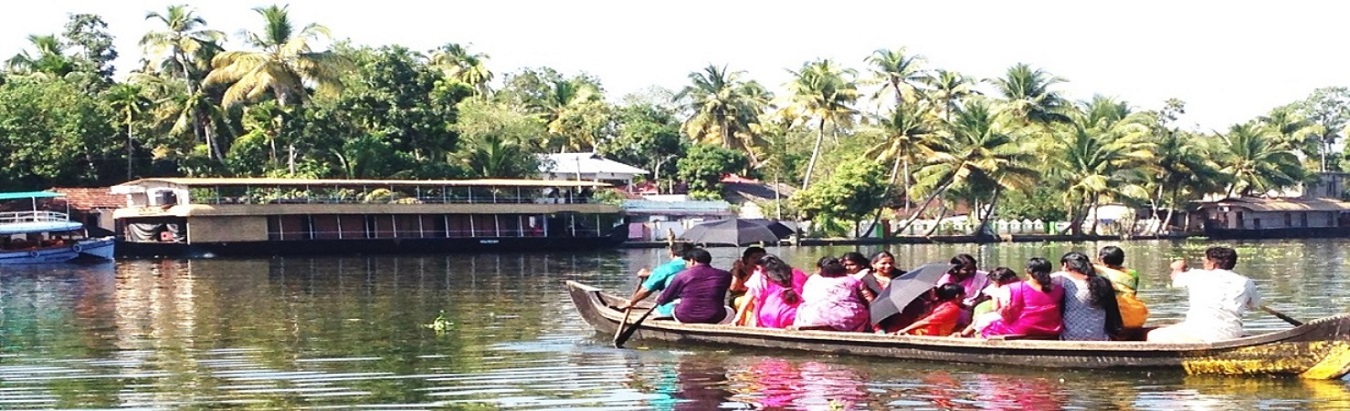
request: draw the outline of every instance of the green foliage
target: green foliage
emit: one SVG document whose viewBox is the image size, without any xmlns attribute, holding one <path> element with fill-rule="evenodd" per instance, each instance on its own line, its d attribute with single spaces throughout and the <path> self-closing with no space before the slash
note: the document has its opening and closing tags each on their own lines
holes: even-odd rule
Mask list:
<svg viewBox="0 0 1350 411">
<path fill-rule="evenodd" d="M 92 90 L 98 90 L 113 82 L 114 67 L 112 63 L 119 55 L 113 44 L 114 37 L 107 31 L 107 25 L 100 16 L 92 14 L 71 14 L 63 35 L 69 53 L 73 54 L 76 70 L 96 75 L 97 81 L 92 82 Z"/>
<path fill-rule="evenodd" d="M 454 159 L 467 170 L 469 177 L 519 178 L 538 175 L 540 166 L 539 149 L 532 144 L 545 128 L 540 118 L 523 113 L 503 104 L 475 98 L 467 100 L 459 105 L 459 121 L 453 125 L 453 129 L 460 134 L 460 147 Z"/>
<path fill-rule="evenodd" d="M 124 168 L 124 158 L 112 151 L 123 145 L 113 138 L 118 134 L 112 127 L 118 121 L 113 111 L 103 100 L 83 92 L 78 86 L 62 79 L 47 79 L 32 77 L 11 79 L 0 87 L 0 189 L 7 190 L 21 189 L 30 190 L 62 185 L 84 185 L 107 184 L 117 181 Z"/>
<path fill-rule="evenodd" d="M 679 178 L 687 183 L 690 196 L 702 199 L 720 199 L 722 186 L 720 180 L 724 174 L 733 173 L 739 173 L 743 174 L 749 165 L 748 159 L 743 153 L 713 145 L 701 144 L 696 144 L 689 149 L 686 155 L 677 161 L 677 174 Z"/>
<path fill-rule="evenodd" d="M 676 165 L 678 158 L 687 151 L 688 142 L 680 136 L 679 127 L 674 111 L 649 104 L 640 104 L 621 107 L 617 113 L 617 132 L 600 144 L 597 152 L 609 159 L 638 167 L 653 173 L 651 177 L 655 180 L 672 180 L 677 170 Z"/>
<path fill-rule="evenodd" d="M 1062 200 L 1062 193 L 1060 189 L 1044 185 L 1037 185 L 1028 190 L 1012 190 L 1007 192 L 998 205 L 996 214 L 1001 218 L 1023 220 L 1066 221 L 1067 211 Z"/>
<path fill-rule="evenodd" d="M 858 158 L 843 163 L 824 181 L 794 194 L 790 203 L 805 216 L 819 222 L 835 219 L 847 221 L 859 221 L 871 215 L 882 203 L 886 188 L 885 177 L 885 167 L 870 160 Z"/>
</svg>

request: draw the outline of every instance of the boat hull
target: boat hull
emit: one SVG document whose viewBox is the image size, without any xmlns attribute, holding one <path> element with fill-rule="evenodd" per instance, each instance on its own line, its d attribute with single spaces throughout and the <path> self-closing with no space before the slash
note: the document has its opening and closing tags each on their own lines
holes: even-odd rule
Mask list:
<svg viewBox="0 0 1350 411">
<path fill-rule="evenodd" d="M 633 336 L 633 340 L 662 341 L 686 344 L 705 344 L 808 351 L 840 355 L 852 355 L 910 360 L 1052 368 L 1097 369 L 1175 370 L 1193 374 L 1252 375 L 1281 375 L 1317 379 L 1336 379 L 1350 373 L 1350 315 L 1340 315 L 1312 321 L 1289 330 L 1214 343 L 1170 344 L 1139 342 L 1098 342 L 977 339 L 948 337 L 902 336 L 822 331 L 800 331 L 700 324 L 681 324 L 665 320 L 647 320 Z M 624 313 L 611 307 L 626 299 L 604 293 L 593 287 L 568 280 L 569 294 L 582 317 L 599 333 L 613 335 Z"/>
<path fill-rule="evenodd" d="M 112 259 L 115 253 L 115 240 L 111 237 L 83 239 L 70 246 L 17 251 L 0 252 L 0 265 L 31 264 L 41 264 L 62 263 L 80 259 L 92 259 L 107 260 Z"/>
<path fill-rule="evenodd" d="M 614 248 L 624 241 L 624 237 L 615 235 L 604 237 L 574 237 L 453 238 L 364 239 L 273 241 L 249 242 L 181 243 L 151 243 L 119 242 L 117 252 L 119 257 L 187 257 L 191 258 L 290 255 L 404 254 L 495 252 L 566 251 Z"/>
</svg>

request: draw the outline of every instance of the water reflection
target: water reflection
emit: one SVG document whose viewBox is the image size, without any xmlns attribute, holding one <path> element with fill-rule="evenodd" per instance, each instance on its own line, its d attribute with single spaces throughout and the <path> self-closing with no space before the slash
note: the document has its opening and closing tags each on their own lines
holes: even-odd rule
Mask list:
<svg viewBox="0 0 1350 411">
<path fill-rule="evenodd" d="M 1199 379 L 1173 374 L 1071 372 L 913 363 L 759 350 L 654 345 L 616 351 L 575 314 L 560 283 L 574 279 L 623 293 L 637 285 L 631 272 L 665 262 L 664 250 L 625 250 L 574 254 L 501 254 L 430 256 L 133 261 L 87 266 L 6 267 L 0 274 L 0 408 L 304 408 L 313 407 L 681 409 L 750 408 L 781 409 L 1163 409 L 1216 407 L 1347 409 L 1347 382 L 1304 382 L 1289 380 Z M 1350 287 L 1344 286 L 1346 241 L 1240 244 L 1240 270 L 1257 280 L 1268 303 L 1306 320 L 1344 310 L 1350 300 Z M 1185 296 L 1165 287 L 1166 259 L 1182 255 L 1197 259 L 1207 242 L 1140 242 L 1127 244 L 1127 264 L 1145 273 L 1143 296 L 1159 318 L 1179 317 Z M 911 266 L 965 252 L 979 255 L 985 266 L 1016 265 L 1028 257 L 1094 249 L 1107 243 L 1087 244 L 901 245 L 890 247 L 903 265 Z M 853 247 L 770 249 L 803 267 L 821 255 L 853 251 Z M 1278 320 L 1255 313 L 1247 318 L 1252 329 L 1289 327 Z M 424 326 L 444 310 L 452 329 L 440 334 Z M 716 264 L 729 265 L 737 250 L 715 248 Z"/>
</svg>

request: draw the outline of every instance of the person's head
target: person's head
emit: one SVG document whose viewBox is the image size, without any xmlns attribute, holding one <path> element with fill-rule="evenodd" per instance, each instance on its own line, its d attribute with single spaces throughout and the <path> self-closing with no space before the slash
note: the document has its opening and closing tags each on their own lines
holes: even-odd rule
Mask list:
<svg viewBox="0 0 1350 411">
<path fill-rule="evenodd" d="M 1125 254 L 1122 248 L 1115 246 L 1107 246 L 1100 249 L 1098 256 L 1099 261 L 1105 265 L 1111 267 L 1120 267 L 1124 265 Z"/>
<path fill-rule="evenodd" d="M 819 270 L 819 274 L 828 277 L 836 277 L 846 275 L 847 272 L 839 258 L 826 256 L 820 259 L 817 265 Z"/>
<path fill-rule="evenodd" d="M 785 302 L 791 304 L 799 301 L 799 297 L 793 289 L 793 268 L 778 257 L 770 254 L 764 254 L 756 263 L 763 268 L 763 272 L 768 280 L 784 288 L 782 296 Z"/>
<path fill-rule="evenodd" d="M 688 251 L 694 248 L 693 244 L 686 242 L 675 242 L 670 245 L 669 250 L 671 257 L 674 258 L 676 257 L 683 258 Z"/>
<path fill-rule="evenodd" d="M 965 293 L 964 289 L 961 285 L 953 283 L 947 283 L 935 288 L 935 294 L 937 301 L 942 302 L 955 300 L 963 297 Z"/>
<path fill-rule="evenodd" d="M 972 255 L 962 253 L 955 256 L 949 261 L 953 266 L 949 273 L 959 278 L 966 278 L 975 274 L 977 270 L 977 261 Z"/>
<path fill-rule="evenodd" d="M 710 254 L 707 250 L 700 248 L 694 248 L 685 253 L 685 259 L 689 265 L 698 264 L 702 264 L 707 265 L 711 263 L 712 258 Z"/>
<path fill-rule="evenodd" d="M 1052 263 L 1047 259 L 1039 257 L 1033 257 L 1028 260 L 1026 266 L 1026 272 L 1029 277 L 1035 280 L 1043 292 L 1049 292 L 1052 287 L 1052 280 L 1050 276 L 1053 269 Z"/>
<path fill-rule="evenodd" d="M 870 267 L 870 261 L 860 253 L 856 252 L 847 252 L 840 257 L 841 261 L 840 261 L 848 273 L 856 273 Z"/>
<path fill-rule="evenodd" d="M 895 259 L 893 255 L 887 251 L 882 251 L 873 255 L 870 262 L 874 272 L 876 272 L 884 275 L 889 273 L 895 269 Z"/>
<path fill-rule="evenodd" d="M 1093 268 L 1089 258 L 1083 253 L 1075 251 L 1071 251 L 1063 255 L 1060 261 L 1064 271 L 1087 275 L 1095 275 L 1095 271 Z"/>
<path fill-rule="evenodd" d="M 1205 267 L 1209 269 L 1216 269 L 1231 270 L 1235 267 L 1238 260 L 1238 253 L 1232 248 L 1220 246 L 1215 246 L 1207 249 L 1205 253 L 1206 263 L 1213 267 Z"/>
<path fill-rule="evenodd" d="M 767 251 L 762 247 L 756 246 L 752 246 L 747 248 L 743 251 L 741 260 L 748 264 L 755 264 L 759 259 L 767 254 Z"/>
<path fill-rule="evenodd" d="M 1010 284 L 1020 280 L 1017 275 L 1013 270 L 1006 267 L 998 267 L 990 271 L 987 275 L 991 282 L 1000 286 Z"/>
</svg>

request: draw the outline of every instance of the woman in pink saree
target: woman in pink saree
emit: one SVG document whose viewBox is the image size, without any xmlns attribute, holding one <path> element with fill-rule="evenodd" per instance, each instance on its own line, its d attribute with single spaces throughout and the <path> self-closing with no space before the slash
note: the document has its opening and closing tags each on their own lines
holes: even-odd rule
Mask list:
<svg viewBox="0 0 1350 411">
<path fill-rule="evenodd" d="M 1000 317 L 989 324 L 980 334 L 985 338 L 1002 335 L 1022 335 L 1033 338 L 1057 338 L 1063 329 L 1060 305 L 1064 297 L 1064 289 L 1051 281 L 1050 272 L 1053 266 L 1047 259 L 1037 257 L 1029 260 L 1027 264 L 1027 280 L 1007 285 L 1007 304 L 999 308 Z"/>
<path fill-rule="evenodd" d="M 757 261 L 759 269 L 746 280 L 747 292 L 747 303 L 738 311 L 736 324 L 769 328 L 786 328 L 793 325 L 796 317 L 797 309 L 801 302 L 802 288 L 808 277 L 806 273 L 792 267 L 775 255 L 765 255 Z"/>
</svg>

